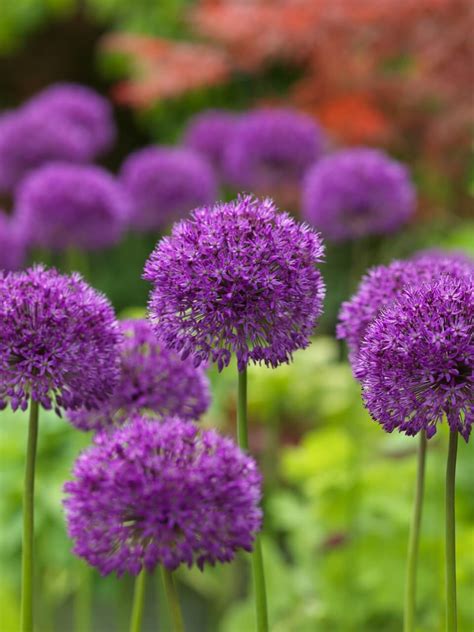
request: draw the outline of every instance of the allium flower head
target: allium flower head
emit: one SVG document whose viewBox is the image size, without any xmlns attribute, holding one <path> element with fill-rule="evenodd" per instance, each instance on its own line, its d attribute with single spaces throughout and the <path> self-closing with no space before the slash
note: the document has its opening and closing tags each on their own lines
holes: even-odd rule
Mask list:
<svg viewBox="0 0 474 632">
<path fill-rule="evenodd" d="M 60 161 L 78 163 L 86 162 L 88 158 L 87 140 L 82 132 L 66 119 L 47 117 L 33 109 L 27 109 L 9 113 L 0 118 L 0 190 L 8 192 L 13 191 L 25 176 L 35 169 L 50 161 Z"/>
<path fill-rule="evenodd" d="M 62 275 L 55 270 L 37 266 L 23 272 L 7 273 L 0 279 L 0 407 L 4 408 L 9 402 L 13 409 L 26 409 L 30 397 L 47 409 L 54 408 L 59 414 L 61 409 L 73 409 L 81 406 L 96 407 L 111 394 L 118 376 L 118 345 L 120 338 L 113 310 L 106 298 L 88 286 L 78 274 Z"/>
<path fill-rule="evenodd" d="M 23 226 L 31 244 L 57 251 L 73 247 L 85 250 L 93 250 L 109 246 L 118 242 L 126 226 L 130 210 L 127 194 L 118 182 L 102 168 L 94 166 L 73 165 L 64 163 L 53 163 L 37 170 L 24 180 L 19 189 L 16 203 L 18 220 Z"/>
<path fill-rule="evenodd" d="M 93 90 L 83 85 L 70 83 L 59 83 L 50 86 L 33 97 L 24 107 L 54 121 L 65 120 L 77 129 L 86 141 L 88 158 L 90 160 L 110 148 L 114 141 L 116 133 L 111 106 L 108 101 Z"/>
<path fill-rule="evenodd" d="M 303 224 L 297 224 L 287 213 L 278 213 L 272 201 L 244 196 L 230 202 L 194 210 L 189 219 L 174 226 L 172 234 L 160 241 L 146 264 L 144 278 L 153 283 L 149 307 L 151 321 L 157 335 L 169 346 L 181 352 L 183 358 L 192 353 L 196 364 L 211 358 L 221 369 L 229 363 L 232 353 L 236 354 L 240 371 L 251 361 L 274 367 L 290 360 L 292 352 L 307 345 L 322 309 L 324 283 L 316 264 L 322 260 L 323 248 L 319 235 Z"/>
<path fill-rule="evenodd" d="M 443 273 L 434 281 L 406 287 L 396 301 L 392 302 L 368 328 L 357 360 L 356 375 L 361 381 L 364 401 L 371 415 L 389 432 L 397 428 L 408 435 L 414 435 L 424 429 L 430 438 L 436 431 L 437 425 L 445 415 L 451 429 L 460 432 L 466 441 L 469 437 L 474 415 L 474 276 L 457 277 Z"/>
<path fill-rule="evenodd" d="M 237 188 L 245 188 L 261 192 L 268 192 L 285 184 L 289 186 L 297 186 L 308 167 L 322 155 L 324 143 L 324 138 L 321 130 L 315 121 L 307 115 L 290 109 L 264 108 L 252 111 L 242 117 L 229 143 L 225 153 L 224 164 L 225 175 L 228 182 Z"/>
<path fill-rule="evenodd" d="M 350 361 L 354 365 L 366 331 L 368 327 L 381 312 L 386 307 L 399 296 L 403 288 L 408 285 L 417 285 L 424 282 L 430 282 L 444 273 L 448 273 L 456 277 L 462 277 L 472 275 L 474 271 L 474 265 L 466 258 L 460 258 L 458 254 L 454 254 L 447 252 L 438 251 L 434 254 L 430 252 L 420 252 L 410 261 L 394 261 L 387 266 L 383 265 L 371 269 L 363 278 L 355 295 L 348 301 L 343 303 L 339 315 L 339 322 L 337 326 L 337 338 L 346 340 L 349 348 Z"/>
<path fill-rule="evenodd" d="M 407 171 L 403 166 L 380 151 L 372 149 L 357 148 L 340 151 L 319 161 L 306 175 L 303 186 L 303 213 L 307 220 L 331 240 L 338 241 L 359 238 L 366 235 L 374 235 L 394 232 L 409 220 L 415 210 L 415 193 Z"/>
<path fill-rule="evenodd" d="M 73 471 L 74 479 L 64 485 L 67 496 L 65 502 L 69 535 L 74 541 L 74 552 L 104 574 L 116 572 L 119 576 L 126 572 L 136 575 L 144 568 L 152 572 L 158 563 L 173 571 L 181 564 L 202 566 L 232 560 L 239 549 L 250 551 L 256 534 L 261 524 L 261 511 L 259 507 L 261 478 L 254 461 L 231 441 L 210 430 L 200 432 L 194 424 L 170 417 L 161 424 L 149 423 L 148 419 L 138 416 L 114 433 L 97 433 L 93 445 L 78 457 Z"/>
<path fill-rule="evenodd" d="M 148 322 L 144 320 L 130 320 L 119 323 L 123 336 L 120 352 L 121 375 L 113 394 L 98 410 L 82 409 L 69 413 L 69 419 L 78 428 L 84 430 L 97 430 L 123 424 L 134 414 L 153 415 L 155 419 L 175 415 L 184 420 L 197 420 L 206 410 L 210 403 L 209 383 L 203 369 L 194 367 L 190 359 L 182 361 L 177 353 L 164 347 L 157 339 Z"/>
<path fill-rule="evenodd" d="M 239 116 L 235 113 L 226 110 L 210 109 L 199 113 L 190 120 L 184 132 L 183 139 L 184 145 L 203 155 L 217 169 L 221 171 L 224 152 L 231 138 L 235 131 Z"/>
<path fill-rule="evenodd" d="M 0 269 L 5 270 L 14 270 L 20 268 L 24 261 L 26 253 L 25 238 L 19 224 L 15 218 L 9 216 L 0 209 Z"/>
<path fill-rule="evenodd" d="M 211 203 L 215 200 L 217 187 L 215 175 L 209 163 L 197 153 L 190 149 L 170 147 L 149 147 L 131 154 L 122 167 L 121 180 L 134 203 L 132 222 L 133 227 L 139 230 L 154 230 L 164 228 L 177 219 L 186 215 L 189 211 L 197 206 Z"/>
</svg>

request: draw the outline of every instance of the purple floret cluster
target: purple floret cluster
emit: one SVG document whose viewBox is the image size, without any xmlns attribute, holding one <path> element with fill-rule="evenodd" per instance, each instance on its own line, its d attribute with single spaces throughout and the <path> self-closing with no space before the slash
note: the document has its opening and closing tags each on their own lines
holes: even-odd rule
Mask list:
<svg viewBox="0 0 474 632">
<path fill-rule="evenodd" d="M 274 367 L 289 361 L 294 351 L 307 347 L 322 309 L 324 294 L 324 283 L 317 265 L 323 258 L 323 246 L 319 235 L 305 225 L 296 223 L 288 214 L 278 212 L 270 199 L 263 200 L 250 196 L 243 196 L 231 202 L 194 210 L 189 219 L 174 226 L 171 236 L 161 240 L 145 266 L 144 278 L 153 284 L 149 306 L 150 318 L 156 334 L 170 347 L 180 352 L 183 358 L 192 355 L 197 366 L 210 358 L 220 369 L 229 364 L 232 354 L 236 353 L 239 370 L 243 370 L 250 361 Z"/>
<path fill-rule="evenodd" d="M 217 194 L 217 181 L 210 165 L 200 154 L 190 149 L 161 146 L 145 148 L 130 155 L 122 167 L 120 178 L 133 203 L 131 222 L 132 227 L 138 230 L 156 230 L 164 228 L 196 207 L 214 202 Z"/>
<path fill-rule="evenodd" d="M 239 549 L 250 551 L 256 534 L 260 528 L 262 516 L 259 506 L 261 478 L 255 463 L 230 440 L 211 430 L 200 431 L 194 424 L 170 417 L 159 424 L 150 423 L 148 419 L 138 416 L 114 433 L 99 433 L 94 440 L 94 445 L 81 454 L 74 465 L 73 480 L 65 484 L 68 531 L 74 542 L 74 552 L 105 575 L 115 571 L 120 576 L 126 572 L 136 575 L 144 568 L 151 572 L 158 563 L 171 570 L 182 564 L 203 566 L 232 560 Z"/>
<path fill-rule="evenodd" d="M 363 278 L 355 295 L 348 301 L 343 303 L 339 315 L 339 321 L 337 327 L 337 338 L 345 340 L 349 347 L 350 361 L 354 364 L 363 341 L 366 330 L 373 320 L 394 300 L 398 297 L 404 287 L 408 285 L 417 285 L 436 279 L 441 273 L 448 273 L 455 277 L 465 277 L 474 274 L 474 262 L 467 257 L 440 251 L 421 251 L 412 260 L 402 261 L 395 261 L 387 266 L 383 265 L 371 269 Z"/>
<path fill-rule="evenodd" d="M 18 193 L 16 213 L 18 220 L 28 235 L 29 244 L 55 251 L 76 248 L 84 250 L 94 250 L 110 246 L 118 242 L 127 224 L 130 211 L 130 202 L 126 193 L 114 177 L 100 167 L 59 163 L 52 163 L 38 169 L 23 181 Z"/>
<path fill-rule="evenodd" d="M 15 270 L 21 267 L 24 261 L 26 254 L 26 241 L 25 236 L 18 222 L 6 214 L 0 208 L 0 270 Z"/>
<path fill-rule="evenodd" d="M 222 171 L 223 159 L 227 146 L 235 132 L 240 119 L 237 114 L 226 110 L 210 109 L 202 112 L 191 119 L 183 134 L 183 144 L 204 156 L 218 171 Z"/>
<path fill-rule="evenodd" d="M 414 435 L 424 429 L 428 438 L 434 435 L 438 425 L 445 416 L 452 431 L 458 431 L 468 442 L 474 415 L 474 277 L 470 275 L 457 277 L 449 274 L 442 274 L 435 279 L 405 287 L 398 296 L 368 328 L 356 362 L 356 375 L 361 382 L 364 401 L 371 415 L 388 433 L 397 428 L 408 435 Z"/>
<path fill-rule="evenodd" d="M 196 368 L 190 359 L 182 361 L 176 352 L 166 348 L 157 339 L 148 322 L 144 320 L 129 320 L 120 322 L 120 328 L 123 336 L 120 348 L 120 378 L 111 397 L 97 410 L 82 409 L 68 413 L 69 420 L 80 430 L 98 430 L 102 428 L 113 428 L 124 423 L 132 416 L 138 414 L 148 415 L 155 419 L 159 419 L 170 416 L 178 416 L 184 420 L 197 420 L 207 409 L 210 403 L 209 383 L 204 370 L 200 367 Z"/>
<path fill-rule="evenodd" d="M 0 280 L 0 407 L 5 408 L 9 403 L 12 408 L 25 410 L 31 397 L 47 409 L 54 408 L 59 414 L 62 409 L 74 409 L 81 406 L 96 407 L 111 394 L 118 378 L 118 348 L 120 337 L 113 309 L 107 299 L 87 285 L 78 274 L 62 275 L 53 269 L 37 266 L 22 272 L 4 274 Z"/>
<path fill-rule="evenodd" d="M 394 232 L 408 222 L 415 210 L 415 192 L 408 173 L 405 167 L 379 150 L 360 148 L 338 151 L 320 160 L 306 174 L 303 187 L 302 200 L 303 213 L 306 219 L 329 239 L 336 241 L 355 239 L 368 235 L 376 235 Z"/>
</svg>

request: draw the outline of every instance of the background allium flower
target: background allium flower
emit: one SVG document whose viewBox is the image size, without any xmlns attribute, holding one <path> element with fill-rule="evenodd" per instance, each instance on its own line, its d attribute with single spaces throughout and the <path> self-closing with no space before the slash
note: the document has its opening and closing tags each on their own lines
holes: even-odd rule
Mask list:
<svg viewBox="0 0 474 632">
<path fill-rule="evenodd" d="M 184 132 L 183 139 L 183 144 L 205 156 L 214 167 L 219 170 L 222 168 L 222 164 L 224 152 L 240 118 L 237 114 L 226 110 L 210 109 L 202 112 L 191 118 Z"/>
<path fill-rule="evenodd" d="M 436 431 L 436 427 L 445 414 L 452 430 L 459 431 L 467 442 L 473 421 L 474 401 L 474 276 L 455 277 L 448 274 L 443 274 L 434 281 L 406 287 L 398 298 L 369 326 L 358 357 L 356 375 L 361 380 L 364 401 L 371 415 L 389 432 L 397 428 L 409 435 L 414 435 L 424 429 L 430 438 Z"/>
<path fill-rule="evenodd" d="M 30 172 L 48 162 L 59 161 L 78 163 L 86 162 L 88 158 L 87 140 L 78 128 L 65 119 L 59 118 L 46 117 L 40 112 L 33 110 L 19 110 L 2 116 L 0 123 L 0 190 L 8 192 L 13 191 L 20 181 Z"/>
<path fill-rule="evenodd" d="M 133 227 L 140 230 L 153 230 L 165 227 L 197 206 L 210 203 L 215 200 L 217 187 L 215 175 L 209 163 L 197 153 L 190 149 L 169 147 L 149 147 L 129 155 L 122 168 L 121 179 L 133 202 L 134 207 L 132 221 Z"/>
<path fill-rule="evenodd" d="M 24 234 L 15 218 L 10 217 L 0 209 L 0 269 L 5 270 L 14 270 L 21 267 L 25 259 L 26 251 Z"/>
<path fill-rule="evenodd" d="M 190 359 L 184 361 L 173 351 L 166 348 L 157 339 L 148 322 L 144 320 L 130 320 L 119 323 L 123 336 L 120 352 L 121 364 L 121 374 L 113 395 L 97 410 L 83 409 L 69 413 L 69 418 L 76 427 L 85 430 L 95 430 L 116 424 L 122 424 L 133 414 L 153 414 L 155 418 L 175 415 L 185 420 L 196 420 L 207 410 L 210 402 L 209 382 L 203 369 L 194 367 Z"/>
<path fill-rule="evenodd" d="M 315 121 L 307 115 L 293 110 L 265 108 L 252 111 L 242 117 L 230 142 L 225 153 L 224 162 L 225 176 L 229 183 L 238 188 L 246 188 L 262 192 L 268 192 L 274 188 L 286 184 L 291 186 L 298 185 L 304 173 L 311 164 L 321 156 L 323 150 L 324 138 L 321 130 Z"/>
<path fill-rule="evenodd" d="M 108 101 L 93 90 L 83 85 L 68 83 L 58 83 L 50 86 L 33 97 L 24 107 L 41 114 L 46 118 L 51 117 L 54 121 L 65 120 L 78 129 L 86 141 L 88 152 L 88 158 L 92 159 L 111 147 L 115 139 L 116 133 L 113 117 L 112 108 Z"/>
<path fill-rule="evenodd" d="M 194 424 L 170 417 L 161 424 L 148 423 L 147 419 L 138 416 L 114 433 L 99 433 L 94 440 L 94 445 L 78 457 L 74 469 L 74 480 L 65 484 L 67 497 L 65 501 L 69 535 L 74 541 L 74 552 L 104 574 L 115 571 L 119 576 L 126 572 L 136 575 L 144 567 L 151 571 L 160 563 L 172 571 L 181 564 L 197 564 L 201 569 L 205 563 L 227 562 L 232 560 L 238 549 L 251 550 L 254 538 L 261 525 L 261 511 L 259 507 L 261 478 L 253 459 L 241 451 L 232 441 L 211 430 L 199 431 Z"/>
<path fill-rule="evenodd" d="M 20 186 L 16 202 L 18 219 L 28 234 L 31 244 L 55 250 L 62 250 L 71 247 L 87 250 L 99 249 L 118 242 L 126 226 L 130 212 L 128 197 L 121 185 L 108 173 L 100 167 L 55 163 L 43 167 L 32 173 Z"/>
<path fill-rule="evenodd" d="M 305 225 L 296 223 L 288 214 L 277 212 L 272 201 L 245 196 L 234 201 L 194 210 L 190 219 L 174 226 L 171 236 L 160 241 L 146 264 L 144 278 L 152 282 L 153 288 L 149 305 L 151 321 L 157 335 L 169 346 L 181 352 L 183 357 L 193 354 L 196 364 L 211 358 L 221 369 L 229 363 L 232 353 L 236 354 L 240 371 L 251 361 L 262 362 L 273 367 L 290 360 L 292 352 L 307 345 L 322 309 L 324 283 L 316 264 L 323 259 L 323 247 L 319 236 Z"/>
<path fill-rule="evenodd" d="M 415 194 L 408 172 L 405 167 L 382 152 L 372 149 L 358 148 L 340 151 L 319 161 L 305 176 L 302 203 L 304 215 L 308 221 L 330 239 L 337 241 L 358 238 L 365 235 L 389 233 L 395 231 L 408 221 L 415 211 Z"/>
<path fill-rule="evenodd" d="M 346 340 L 349 348 L 350 362 L 354 364 L 366 331 L 371 322 L 380 314 L 382 310 L 398 297 L 404 287 L 411 284 L 415 285 L 434 280 L 445 272 L 457 277 L 462 277 L 472 275 L 474 271 L 473 264 L 469 262 L 469 258 L 460 257 L 458 253 L 453 254 L 449 252 L 438 251 L 434 254 L 428 251 L 421 251 L 408 261 L 395 261 L 387 266 L 382 265 L 371 269 L 362 279 L 358 289 L 354 296 L 348 301 L 343 303 L 339 315 L 339 322 L 337 326 L 337 338 Z"/>
<path fill-rule="evenodd" d="M 40 265 L 22 272 L 5 274 L 0 281 L 0 407 L 4 408 L 10 402 L 12 409 L 26 409 L 30 396 L 47 409 L 54 407 L 59 414 L 60 409 L 73 409 L 82 406 L 95 407 L 110 395 L 118 377 L 118 345 L 120 337 L 113 310 L 107 299 L 86 284 L 79 274 L 62 275 L 53 269 L 47 270 Z"/>
</svg>

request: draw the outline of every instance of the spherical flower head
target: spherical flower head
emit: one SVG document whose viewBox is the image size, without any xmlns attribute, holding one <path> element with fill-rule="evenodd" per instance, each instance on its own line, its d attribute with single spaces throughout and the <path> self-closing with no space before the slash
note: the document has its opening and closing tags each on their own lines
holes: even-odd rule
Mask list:
<svg viewBox="0 0 474 632">
<path fill-rule="evenodd" d="M 460 432 L 466 441 L 469 437 L 474 415 L 474 276 L 457 277 L 443 273 L 435 281 L 405 287 L 396 301 L 392 302 L 368 328 L 357 361 L 356 373 L 361 382 L 364 401 L 372 417 L 380 423 L 386 431 L 390 432 L 397 428 L 409 436 L 425 430 L 429 438 L 436 432 L 437 425 L 445 415 L 451 430 Z"/>
<path fill-rule="evenodd" d="M 6 192 L 14 191 L 17 186 L 27 174 L 46 163 L 53 161 L 60 161 L 76 163 L 82 163 L 88 161 L 88 151 L 86 139 L 81 131 L 67 120 L 60 118 L 45 117 L 41 112 L 29 109 L 20 110 L 1 117 L 0 124 L 0 190 Z"/>
<path fill-rule="evenodd" d="M 16 203 L 18 220 L 23 226 L 29 237 L 29 242 L 33 245 L 57 251 L 73 248 L 84 250 L 95 250 L 113 245 L 119 241 L 126 227 L 130 213 L 130 204 L 127 193 L 114 177 L 101 168 L 94 166 L 74 165 L 63 163 L 53 163 L 34 171 L 19 187 Z"/>
<path fill-rule="evenodd" d="M 186 128 L 183 137 L 183 144 L 204 156 L 219 172 L 222 168 L 224 152 L 235 130 L 240 117 L 236 114 L 226 110 L 214 109 L 210 109 L 199 113 L 191 119 Z"/>
<path fill-rule="evenodd" d="M 145 418 L 136 415 L 129 423 L 113 433 L 97 433 L 94 445 L 80 455 L 73 469 L 74 480 L 66 483 L 64 488 L 67 495 L 65 502 L 69 536 L 74 540 L 74 552 L 105 575 L 114 571 L 120 576 L 126 572 L 136 575 L 144 568 L 151 572 L 158 563 L 172 571 L 182 564 L 203 566 L 232 560 L 239 549 L 250 551 L 256 534 L 260 528 L 262 515 L 259 507 L 261 478 L 253 459 L 240 450 L 231 439 L 220 436 L 213 430 L 198 430 L 194 424 L 175 418 L 169 418 L 160 424 L 151 423 Z"/>
<path fill-rule="evenodd" d="M 195 367 L 189 358 L 183 361 L 176 352 L 168 349 L 158 341 L 149 323 L 145 320 L 129 320 L 119 323 L 123 337 L 120 350 L 120 377 L 113 394 L 98 410 L 79 409 L 68 414 L 69 419 L 78 428 L 84 430 L 99 430 L 103 428 L 113 428 L 124 423 L 135 414 L 152 415 L 156 420 L 169 416 L 178 416 L 184 420 L 197 420 L 207 409 L 210 403 L 209 381 L 202 367 Z"/>
<path fill-rule="evenodd" d="M 96 407 L 111 394 L 118 378 L 118 349 L 120 336 L 112 307 L 106 298 L 87 285 L 77 272 L 69 276 L 60 274 L 55 270 L 37 266 L 22 272 L 5 273 L 0 281 L 0 407 L 5 408 L 9 402 L 13 409 L 26 409 L 30 397 L 47 409 L 53 408 L 60 414 L 61 409 L 74 409 L 81 406 Z"/>
<path fill-rule="evenodd" d="M 324 283 L 317 265 L 323 259 L 323 248 L 320 236 L 303 224 L 297 224 L 287 213 L 278 213 L 272 201 L 243 196 L 232 202 L 196 209 L 188 219 L 174 226 L 171 236 L 161 240 L 146 264 L 144 278 L 153 284 L 149 306 L 150 319 L 156 333 L 169 347 L 181 352 L 183 358 L 193 354 L 196 365 L 209 359 L 217 363 L 219 370 L 228 365 L 233 352 L 237 357 L 239 370 L 243 370 L 250 361 L 275 367 L 284 362 L 289 362 L 294 351 L 307 346 L 322 309 L 324 294 Z"/>
<path fill-rule="evenodd" d="M 379 150 L 359 148 L 338 152 L 321 160 L 309 170 L 304 179 L 302 199 L 303 214 L 307 220 L 331 240 L 340 241 L 359 238 L 368 235 L 391 233 L 397 230 L 409 220 L 415 211 L 415 193 L 408 173 L 405 167 Z"/>
<path fill-rule="evenodd" d="M 110 148 L 115 140 L 116 132 L 113 116 L 112 108 L 109 102 L 95 91 L 83 85 L 70 83 L 58 83 L 48 87 L 33 97 L 24 107 L 54 120 L 63 119 L 75 127 L 85 139 L 88 150 L 88 159 L 91 160 Z"/>
<path fill-rule="evenodd" d="M 132 225 L 135 229 L 144 231 L 162 229 L 177 219 L 184 216 L 193 208 L 213 202 L 216 197 L 217 185 L 215 175 L 209 163 L 197 153 L 190 149 L 167 147 L 149 147 L 131 154 L 121 169 L 121 181 L 133 201 Z"/>
<path fill-rule="evenodd" d="M 226 149 L 224 160 L 224 170 L 227 181 L 236 188 L 245 188 L 264 193 L 268 193 L 283 186 L 294 187 L 298 186 L 304 173 L 312 163 L 321 157 L 324 147 L 324 135 L 314 119 L 305 114 L 290 109 L 276 108 L 262 108 L 250 112 L 242 117 Z"/>
<path fill-rule="evenodd" d="M 405 286 L 412 284 L 418 284 L 432 281 L 445 272 L 457 277 L 462 277 L 472 275 L 474 268 L 468 259 L 460 259 L 458 255 L 447 252 L 437 251 L 434 255 L 429 252 L 421 252 L 416 254 L 411 261 L 394 261 L 387 266 L 383 265 L 372 268 L 362 279 L 358 289 L 354 296 L 348 301 L 343 303 L 339 315 L 339 320 L 336 331 L 337 338 L 346 340 L 349 350 L 349 358 L 353 367 L 356 361 L 358 353 L 368 327 L 379 314 L 398 297 Z"/>
<path fill-rule="evenodd" d="M 5 270 L 15 270 L 21 267 L 24 262 L 26 254 L 26 247 L 24 234 L 15 218 L 9 216 L 0 209 L 0 269 Z"/>
</svg>

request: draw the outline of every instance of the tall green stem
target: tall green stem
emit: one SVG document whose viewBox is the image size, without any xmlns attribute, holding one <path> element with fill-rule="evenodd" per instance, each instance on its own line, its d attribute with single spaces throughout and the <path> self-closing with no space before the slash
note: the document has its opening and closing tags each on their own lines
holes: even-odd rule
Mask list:
<svg viewBox="0 0 474 632">
<path fill-rule="evenodd" d="M 172 623 L 173 632 L 184 632 L 185 629 L 181 612 L 178 595 L 172 572 L 162 566 L 161 569 L 162 579 L 165 590 L 167 600 Z"/>
<path fill-rule="evenodd" d="M 20 623 L 22 632 L 32 632 L 33 628 L 33 575 L 34 569 L 33 565 L 34 517 L 34 499 L 35 467 L 37 447 L 39 407 L 38 403 L 32 399 L 30 407 L 28 437 L 24 485 L 23 512 L 22 570 Z"/>
<path fill-rule="evenodd" d="M 447 632 L 456 632 L 457 628 L 457 608 L 456 585 L 456 563 L 455 540 L 455 484 L 458 432 L 451 430 L 450 435 L 446 475 L 446 521 L 445 525 L 446 531 L 446 626 Z"/>
<path fill-rule="evenodd" d="M 405 596 L 404 632 L 414 632 L 415 628 L 416 592 L 417 569 L 419 549 L 420 529 L 422 514 L 424 487 L 426 454 L 427 440 L 425 431 L 421 431 L 419 439 L 416 487 L 412 519 L 409 539 Z"/>
<path fill-rule="evenodd" d="M 257 626 L 257 632 L 268 632 L 268 626 L 267 602 L 263 561 L 260 538 L 257 535 L 252 556 L 252 563 L 254 583 Z M 245 368 L 244 370 L 238 372 L 238 394 L 237 417 L 237 433 L 239 446 L 244 450 L 248 450 L 247 398 L 247 372 Z"/>
<path fill-rule="evenodd" d="M 135 582 L 133 602 L 130 624 L 130 632 L 140 632 L 142 625 L 145 599 L 146 579 L 146 571 L 144 568 L 136 578 Z"/>
</svg>

